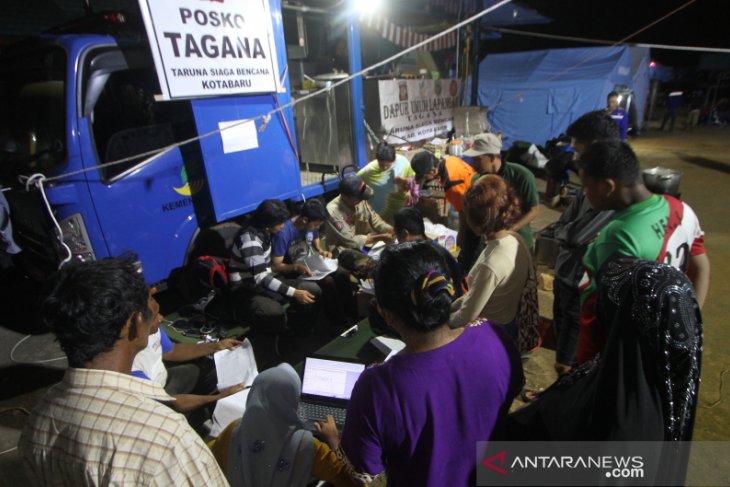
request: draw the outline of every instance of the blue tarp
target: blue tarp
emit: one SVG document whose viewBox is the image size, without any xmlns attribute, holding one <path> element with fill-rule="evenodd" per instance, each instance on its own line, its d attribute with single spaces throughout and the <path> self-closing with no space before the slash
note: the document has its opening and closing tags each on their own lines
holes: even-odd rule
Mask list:
<svg viewBox="0 0 730 487">
<path fill-rule="evenodd" d="M 606 107 L 606 95 L 618 85 L 625 85 L 635 93 L 634 101 L 639 125 L 643 124 L 644 111 L 649 85 L 649 49 L 624 46 L 568 49 L 559 49 L 488 55 L 479 66 L 478 104 L 489 108 L 489 119 L 494 132 L 501 131 L 507 147 L 517 139 L 542 144 L 559 135 L 577 118 L 586 112 Z"/>
</svg>

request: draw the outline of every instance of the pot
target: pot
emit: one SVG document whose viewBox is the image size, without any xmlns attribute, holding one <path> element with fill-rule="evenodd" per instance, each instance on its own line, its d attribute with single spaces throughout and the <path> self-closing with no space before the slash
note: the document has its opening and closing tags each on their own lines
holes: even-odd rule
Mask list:
<svg viewBox="0 0 730 487">
<path fill-rule="evenodd" d="M 328 88 L 335 82 L 346 78 L 350 75 L 346 73 L 327 73 L 323 74 L 314 76 L 315 83 L 317 88 Z"/>
<path fill-rule="evenodd" d="M 464 145 L 463 141 L 457 139 L 450 142 L 447 150 L 449 155 L 460 157 L 463 155 L 464 149 Z"/>
<path fill-rule="evenodd" d="M 663 167 L 653 167 L 643 171 L 642 174 L 644 182 L 647 188 L 654 193 L 658 194 L 679 195 L 679 187 L 682 175 L 682 171 Z"/>
</svg>

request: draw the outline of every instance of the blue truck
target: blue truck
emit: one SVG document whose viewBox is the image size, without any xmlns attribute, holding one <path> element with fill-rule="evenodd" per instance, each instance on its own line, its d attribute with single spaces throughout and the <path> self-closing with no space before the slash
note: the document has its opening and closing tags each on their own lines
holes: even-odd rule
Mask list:
<svg viewBox="0 0 730 487">
<path fill-rule="evenodd" d="M 134 252 L 142 263 L 148 283 L 164 283 L 172 271 L 185 265 L 201 231 L 252 211 L 264 198 L 301 199 L 337 189 L 335 176 L 303 184 L 296 152 L 296 133 L 292 108 L 272 117 L 263 131 L 258 121 L 258 148 L 225 154 L 220 136 L 210 136 L 181 146 L 153 159 L 136 156 L 219 129 L 219 123 L 257 117 L 291 101 L 291 89 L 285 75 L 287 52 L 280 1 L 270 0 L 275 47 L 285 88 L 283 93 L 162 101 L 150 49 L 143 32 L 128 36 L 89 33 L 85 23 L 15 45 L 4 52 L 0 69 L 0 181 L 7 189 L 16 239 L 23 248 L 23 261 L 40 277 L 55 269 L 66 254 L 43 199 L 45 195 L 73 259 L 88 260 Z M 36 173 L 49 177 L 68 175 L 45 183 L 43 193 L 37 186 L 21 187 L 17 177 Z M 358 33 L 351 30 L 351 66 L 359 67 Z M 122 23 L 123 14 L 104 14 L 105 23 Z M 353 90 L 353 105 L 360 106 L 360 88 Z M 110 166 L 97 166 L 122 159 L 130 160 Z M 359 140 L 360 149 L 358 159 L 364 159 L 363 141 Z"/>
</svg>

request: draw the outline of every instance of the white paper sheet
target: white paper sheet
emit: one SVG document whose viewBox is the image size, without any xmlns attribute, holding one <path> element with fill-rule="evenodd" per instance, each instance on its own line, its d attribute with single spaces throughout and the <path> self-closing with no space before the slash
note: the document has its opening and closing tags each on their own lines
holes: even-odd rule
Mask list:
<svg viewBox="0 0 730 487">
<path fill-rule="evenodd" d="M 373 279 L 368 279 L 364 280 L 362 278 L 359 282 L 361 291 L 368 294 L 374 295 L 375 293 Z"/>
<path fill-rule="evenodd" d="M 241 151 L 258 148 L 258 138 L 255 121 L 234 120 L 236 121 L 229 121 L 219 122 L 220 133 L 223 144 L 223 150 L 225 154 Z"/>
<path fill-rule="evenodd" d="M 405 343 L 398 339 L 382 336 L 378 336 L 371 339 L 370 342 L 380 351 L 386 356 L 385 361 L 387 361 L 405 347 Z"/>
<path fill-rule="evenodd" d="M 312 276 L 301 276 L 300 278 L 304 280 L 320 280 L 338 269 L 338 261 L 335 259 L 328 259 L 323 257 L 319 254 L 313 254 L 298 261 L 302 263 L 312 272 Z"/>
<path fill-rule="evenodd" d="M 223 350 L 214 354 L 219 389 L 241 383 L 245 386 L 250 386 L 258 374 L 257 366 L 250 341 L 245 339 L 242 345 L 233 350 Z M 217 401 L 213 414 L 210 435 L 216 438 L 223 429 L 233 421 L 242 417 L 250 389 L 246 389 L 237 393 Z"/>
<path fill-rule="evenodd" d="M 378 261 L 382 252 L 386 248 L 386 243 L 382 241 L 378 241 L 372 246 L 368 252 L 368 256 L 374 260 Z"/>
<path fill-rule="evenodd" d="M 232 350 L 225 350 L 214 353 L 214 357 L 218 382 L 218 388 L 220 389 L 237 384 L 250 385 L 258 373 L 252 346 L 249 340 L 245 339 L 242 345 Z"/>
<path fill-rule="evenodd" d="M 232 422 L 242 417 L 250 389 L 247 389 L 217 401 L 213 416 L 211 429 L 209 433 L 211 437 L 216 437 Z"/>
</svg>

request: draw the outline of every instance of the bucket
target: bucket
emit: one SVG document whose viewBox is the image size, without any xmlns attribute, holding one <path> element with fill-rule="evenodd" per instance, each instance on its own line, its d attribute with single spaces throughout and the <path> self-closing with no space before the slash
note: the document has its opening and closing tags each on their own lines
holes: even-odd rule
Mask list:
<svg viewBox="0 0 730 487">
<path fill-rule="evenodd" d="M 642 172 L 644 183 L 651 192 L 658 194 L 678 195 L 682 175 L 682 171 L 663 167 L 654 167 L 645 170 Z"/>
</svg>

